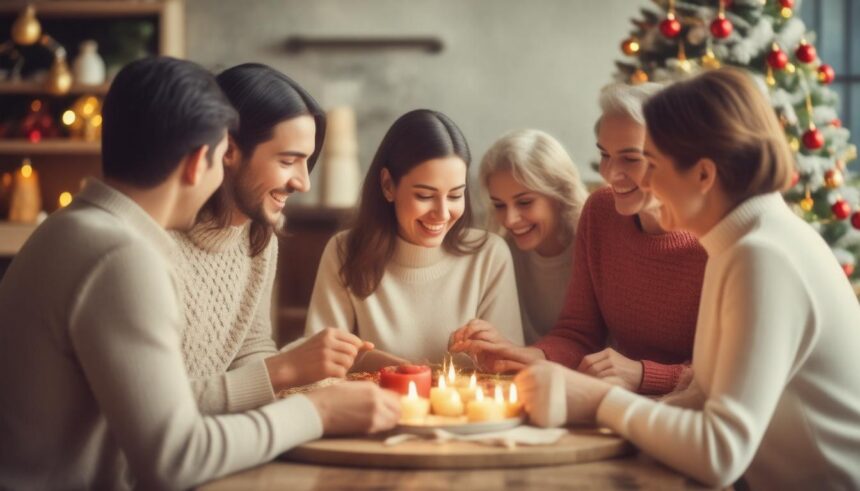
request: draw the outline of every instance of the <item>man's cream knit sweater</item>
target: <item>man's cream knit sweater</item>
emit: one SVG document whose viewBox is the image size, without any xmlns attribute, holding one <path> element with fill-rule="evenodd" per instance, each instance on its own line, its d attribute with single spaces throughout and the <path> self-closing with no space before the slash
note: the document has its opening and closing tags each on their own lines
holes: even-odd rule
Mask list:
<svg viewBox="0 0 860 491">
<path fill-rule="evenodd" d="M 200 416 L 183 363 L 179 335 L 183 321 L 171 268 L 176 245 L 157 223 L 131 199 L 103 183 L 91 181 L 68 208 L 54 214 L 36 230 L 7 270 L 0 287 L 0 489 L 124 489 L 134 486 L 143 489 L 185 489 L 214 478 L 268 461 L 290 447 L 322 435 L 322 425 L 313 403 L 304 396 L 293 397 L 244 413 L 212 417 Z"/>
<path fill-rule="evenodd" d="M 271 295 L 277 264 L 278 242 L 276 237 L 271 238 L 266 249 L 253 258 L 249 256 L 249 225 L 214 229 L 205 222 L 185 233 L 173 233 L 180 253 L 178 270 L 182 285 L 185 323 L 181 332 L 182 348 L 186 367 L 192 380 L 192 387 L 202 412 L 212 414 L 241 411 L 258 407 L 275 400 L 264 359 L 277 353 L 271 330 Z"/>
</svg>

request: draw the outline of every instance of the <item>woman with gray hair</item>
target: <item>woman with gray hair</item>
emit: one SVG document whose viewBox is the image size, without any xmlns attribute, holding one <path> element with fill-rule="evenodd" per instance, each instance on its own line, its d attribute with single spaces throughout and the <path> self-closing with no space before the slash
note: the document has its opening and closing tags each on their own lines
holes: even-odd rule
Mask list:
<svg viewBox="0 0 860 491">
<path fill-rule="evenodd" d="M 661 87 L 655 84 L 633 85 L 613 84 L 602 89 L 600 97 L 601 115 L 596 125 L 597 145 L 601 155 L 600 173 L 609 185 L 593 193 L 585 203 L 576 233 L 573 269 L 562 310 L 552 329 L 533 345 L 522 347 L 510 342 L 488 325 L 466 326 L 453 334 L 451 351 L 467 351 L 477 358 L 483 369 L 496 372 L 517 370 L 537 360 L 550 360 L 637 392 L 656 395 L 671 392 L 689 378 L 689 368 L 706 255 L 696 238 L 685 232 L 668 232 L 661 227 L 659 203 L 639 185 L 647 167 L 643 152 L 645 137 L 643 103 Z"/>
<path fill-rule="evenodd" d="M 489 228 L 506 238 L 513 257 L 524 335 L 526 343 L 533 343 L 549 331 L 556 321 L 564 303 L 564 290 L 557 285 L 567 283 L 571 274 L 574 237 L 584 203 L 588 195 L 577 168 L 561 144 L 547 133 L 532 128 L 509 132 L 493 144 L 482 159 L 479 174 L 485 197 L 492 207 L 489 217 Z M 486 321 L 475 319 L 468 324 L 474 326 Z"/>
</svg>

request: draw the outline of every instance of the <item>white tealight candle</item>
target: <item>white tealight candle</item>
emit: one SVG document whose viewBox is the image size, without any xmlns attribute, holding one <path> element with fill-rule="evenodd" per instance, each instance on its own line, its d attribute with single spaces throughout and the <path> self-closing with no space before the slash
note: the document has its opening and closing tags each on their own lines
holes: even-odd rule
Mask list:
<svg viewBox="0 0 860 491">
<path fill-rule="evenodd" d="M 433 411 L 435 415 L 456 417 L 463 415 L 463 403 L 457 391 L 454 387 L 447 387 L 444 376 L 440 375 L 437 387 L 431 389 L 430 400 Z"/>
<path fill-rule="evenodd" d="M 414 381 L 409 381 L 408 394 L 401 397 L 401 420 L 407 422 L 414 423 L 423 421 L 429 412 L 430 406 L 430 401 L 424 398 L 419 397 L 417 393 L 417 387 Z"/>
<path fill-rule="evenodd" d="M 477 380 L 476 375 L 474 372 L 469 379 L 469 383 L 467 387 L 458 387 L 458 392 L 463 402 L 467 403 L 475 398 L 475 394 L 477 389 Z"/>
<path fill-rule="evenodd" d="M 505 407 L 503 403 L 500 403 L 493 399 L 488 399 L 484 397 L 483 390 L 479 389 L 475 394 L 475 399 L 468 404 L 467 409 L 468 422 L 482 422 L 497 421 L 505 419 Z"/>
<path fill-rule="evenodd" d="M 517 388 L 515 384 L 511 384 L 509 390 L 509 398 L 506 407 L 506 413 L 507 417 L 511 418 L 520 416 L 522 409 L 522 403 L 518 399 L 518 395 Z"/>
</svg>

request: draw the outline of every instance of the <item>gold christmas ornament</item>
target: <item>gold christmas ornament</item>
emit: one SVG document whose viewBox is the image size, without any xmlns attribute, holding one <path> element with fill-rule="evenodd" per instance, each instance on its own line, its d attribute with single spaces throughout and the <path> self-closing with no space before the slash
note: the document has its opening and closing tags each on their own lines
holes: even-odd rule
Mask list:
<svg viewBox="0 0 860 491">
<path fill-rule="evenodd" d="M 785 68 L 786 72 L 791 74 L 795 73 L 796 69 L 796 66 L 793 64 L 792 63 L 788 63 Z"/>
<path fill-rule="evenodd" d="M 813 208 L 814 204 L 814 200 L 810 197 L 808 196 L 803 199 L 799 203 L 802 210 L 806 212 L 810 212 Z"/>
<path fill-rule="evenodd" d="M 641 46 L 638 39 L 635 37 L 630 37 L 622 42 L 621 49 L 624 54 L 628 56 L 635 56 L 640 52 Z"/>
<path fill-rule="evenodd" d="M 825 172 L 825 186 L 830 189 L 838 188 L 842 186 L 844 182 L 844 175 L 838 167 L 837 168 L 829 170 Z"/>
<path fill-rule="evenodd" d="M 789 145 L 790 147 L 793 152 L 798 152 L 800 148 L 800 142 L 798 138 L 793 136 L 789 139 Z"/>
<path fill-rule="evenodd" d="M 73 80 L 71 72 L 65 58 L 65 53 L 61 52 L 56 55 L 49 72 L 46 84 L 46 90 L 53 95 L 64 95 L 68 93 L 71 88 Z"/>
<path fill-rule="evenodd" d="M 791 18 L 793 14 L 793 10 L 792 9 L 787 7 L 783 7 L 780 11 L 781 16 L 785 19 L 787 19 Z"/>
<path fill-rule="evenodd" d="M 648 74 L 642 69 L 638 69 L 630 76 L 630 81 L 635 85 L 641 84 L 647 82 L 648 82 L 649 78 Z"/>
<path fill-rule="evenodd" d="M 772 68 L 768 65 L 766 77 L 765 78 L 766 84 L 770 87 L 774 87 L 776 84 L 776 80 L 774 76 Z"/>
<path fill-rule="evenodd" d="M 705 54 L 701 59 L 701 63 L 702 67 L 709 70 L 721 68 L 721 64 L 714 54 L 710 48 L 708 48 Z"/>
<path fill-rule="evenodd" d="M 40 39 L 42 28 L 36 16 L 35 8 L 31 5 L 27 5 L 24 10 L 15 21 L 11 30 L 11 36 L 14 42 L 20 45 L 28 46 L 36 43 Z"/>
</svg>

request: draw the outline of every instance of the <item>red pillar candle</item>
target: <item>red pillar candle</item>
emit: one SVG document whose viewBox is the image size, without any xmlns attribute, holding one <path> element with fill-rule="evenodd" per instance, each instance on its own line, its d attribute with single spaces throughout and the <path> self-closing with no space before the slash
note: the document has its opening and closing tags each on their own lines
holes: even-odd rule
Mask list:
<svg viewBox="0 0 860 491">
<path fill-rule="evenodd" d="M 432 383 L 431 376 L 432 373 L 430 367 L 425 365 L 402 365 L 385 367 L 380 370 L 380 386 L 404 395 L 408 394 L 409 381 L 415 382 L 418 395 L 425 398 L 429 397 Z"/>
</svg>

